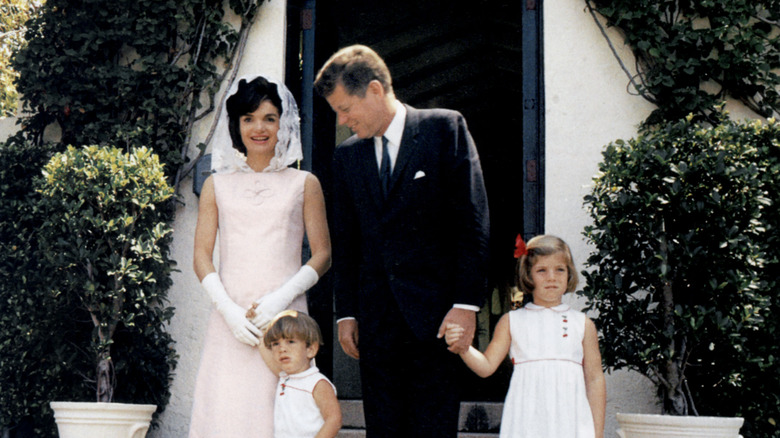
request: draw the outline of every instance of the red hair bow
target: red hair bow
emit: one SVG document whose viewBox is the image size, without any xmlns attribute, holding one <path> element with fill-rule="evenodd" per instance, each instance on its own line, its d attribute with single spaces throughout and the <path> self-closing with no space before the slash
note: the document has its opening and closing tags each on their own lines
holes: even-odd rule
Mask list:
<svg viewBox="0 0 780 438">
<path fill-rule="evenodd" d="M 527 254 L 528 253 L 525 242 L 523 241 L 522 236 L 521 234 L 518 234 L 516 238 L 515 245 L 514 258 L 519 258 Z"/>
</svg>

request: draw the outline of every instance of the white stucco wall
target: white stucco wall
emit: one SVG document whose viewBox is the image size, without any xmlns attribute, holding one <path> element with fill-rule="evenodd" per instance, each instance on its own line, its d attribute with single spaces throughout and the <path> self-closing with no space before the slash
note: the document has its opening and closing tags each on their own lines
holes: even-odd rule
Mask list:
<svg viewBox="0 0 780 438">
<path fill-rule="evenodd" d="M 177 262 L 179 271 L 173 275 L 174 284 L 169 293 L 171 304 L 177 309 L 169 330 L 176 342 L 176 349 L 180 357 L 171 390 L 172 394 L 170 403 L 163 414 L 160 429 L 149 431 L 148 438 L 187 437 L 195 380 L 202 347 L 206 319 L 212 308 L 192 269 L 192 246 L 197 217 L 198 200 L 192 191 L 192 178 L 188 177 L 183 182 L 180 190 L 183 204 L 177 211 L 174 226 L 174 237 L 172 255 Z M 239 68 L 238 76 L 249 74 L 264 74 L 283 79 L 285 55 L 286 1 L 281 0 L 265 1 L 250 34 L 243 60 Z M 201 121 L 194 129 L 192 145 L 204 141 L 211 126 L 213 116 Z M 198 151 L 192 150 L 191 155 L 196 155 Z"/>
<path fill-rule="evenodd" d="M 627 77 L 621 69 L 582 0 L 559 0 L 544 2 L 544 36 L 545 126 L 545 233 L 558 235 L 571 246 L 576 264 L 581 271 L 589 250 L 582 233 L 589 219 L 583 204 L 583 198 L 588 191 L 592 178 L 597 172 L 603 146 L 615 139 L 635 137 L 639 123 L 653 110 L 653 106 L 640 97 L 629 95 L 626 89 Z M 652 413 L 661 412 L 655 403 L 654 388 L 645 377 L 635 373 L 615 372 L 607 375 L 607 413 L 605 437 L 615 437 L 617 427 L 615 412 L 633 412 Z M 627 65 L 633 65 L 633 55 L 616 32 L 610 30 L 609 35 Z M 573 307 L 581 307 L 581 303 L 573 296 L 567 296 Z"/>
<path fill-rule="evenodd" d="M 19 128 L 15 123 L 16 119 L 12 117 L 8 117 L 6 118 L 0 118 L 0 140 L 4 140 L 15 133 Z"/>
</svg>

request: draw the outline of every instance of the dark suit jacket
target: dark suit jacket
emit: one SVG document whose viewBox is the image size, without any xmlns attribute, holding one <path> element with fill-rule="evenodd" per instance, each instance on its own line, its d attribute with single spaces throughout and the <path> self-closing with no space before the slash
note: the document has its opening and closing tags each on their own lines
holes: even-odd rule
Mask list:
<svg viewBox="0 0 780 438">
<path fill-rule="evenodd" d="M 383 301 L 376 294 L 387 293 L 388 286 L 410 328 L 422 339 L 432 339 L 447 311 L 456 303 L 481 306 L 486 290 L 487 249 L 489 232 L 488 208 L 481 167 L 474 142 L 460 113 L 444 109 L 420 110 L 408 106 L 405 126 L 387 200 L 382 199 L 373 139 L 360 139 L 353 135 L 334 151 L 333 258 L 334 282 L 338 318 L 356 316 L 360 328 Z"/>
</svg>

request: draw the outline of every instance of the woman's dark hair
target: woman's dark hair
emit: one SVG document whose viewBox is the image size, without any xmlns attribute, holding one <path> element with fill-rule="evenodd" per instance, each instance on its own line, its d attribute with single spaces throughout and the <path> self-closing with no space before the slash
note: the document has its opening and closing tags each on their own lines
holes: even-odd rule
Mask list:
<svg viewBox="0 0 780 438">
<path fill-rule="evenodd" d="M 279 96 L 276 84 L 270 82 L 262 77 L 258 77 L 249 82 L 241 78 L 236 92 L 227 99 L 226 104 L 226 108 L 229 122 L 228 126 L 233 145 L 233 147 L 243 154 L 247 153 L 246 148 L 241 139 L 240 124 L 240 116 L 254 112 L 258 108 L 263 101 L 268 100 L 278 109 L 280 117 L 283 110 L 280 96 Z"/>
</svg>

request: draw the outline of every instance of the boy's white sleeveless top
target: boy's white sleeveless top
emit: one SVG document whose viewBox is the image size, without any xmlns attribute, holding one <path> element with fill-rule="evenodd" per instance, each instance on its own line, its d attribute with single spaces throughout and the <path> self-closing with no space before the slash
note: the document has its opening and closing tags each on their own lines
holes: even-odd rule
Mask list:
<svg viewBox="0 0 780 438">
<path fill-rule="evenodd" d="M 509 389 L 505 401 L 500 434 L 501 438 L 592 438 L 595 434 L 591 410 L 586 396 L 583 366 L 583 344 L 586 316 L 564 304 L 551 308 L 546 308 L 531 303 L 509 313 L 511 340 L 510 354 L 514 367 Z"/>
<path fill-rule="evenodd" d="M 335 387 L 324 375 L 320 373 L 317 367 L 312 366 L 307 370 L 297 374 L 289 375 L 283 372 L 279 376 L 275 402 L 275 438 L 287 437 L 292 438 L 314 438 L 324 424 L 324 420 L 313 396 L 314 387 L 321 381 L 326 381 L 336 391 Z"/>
</svg>

